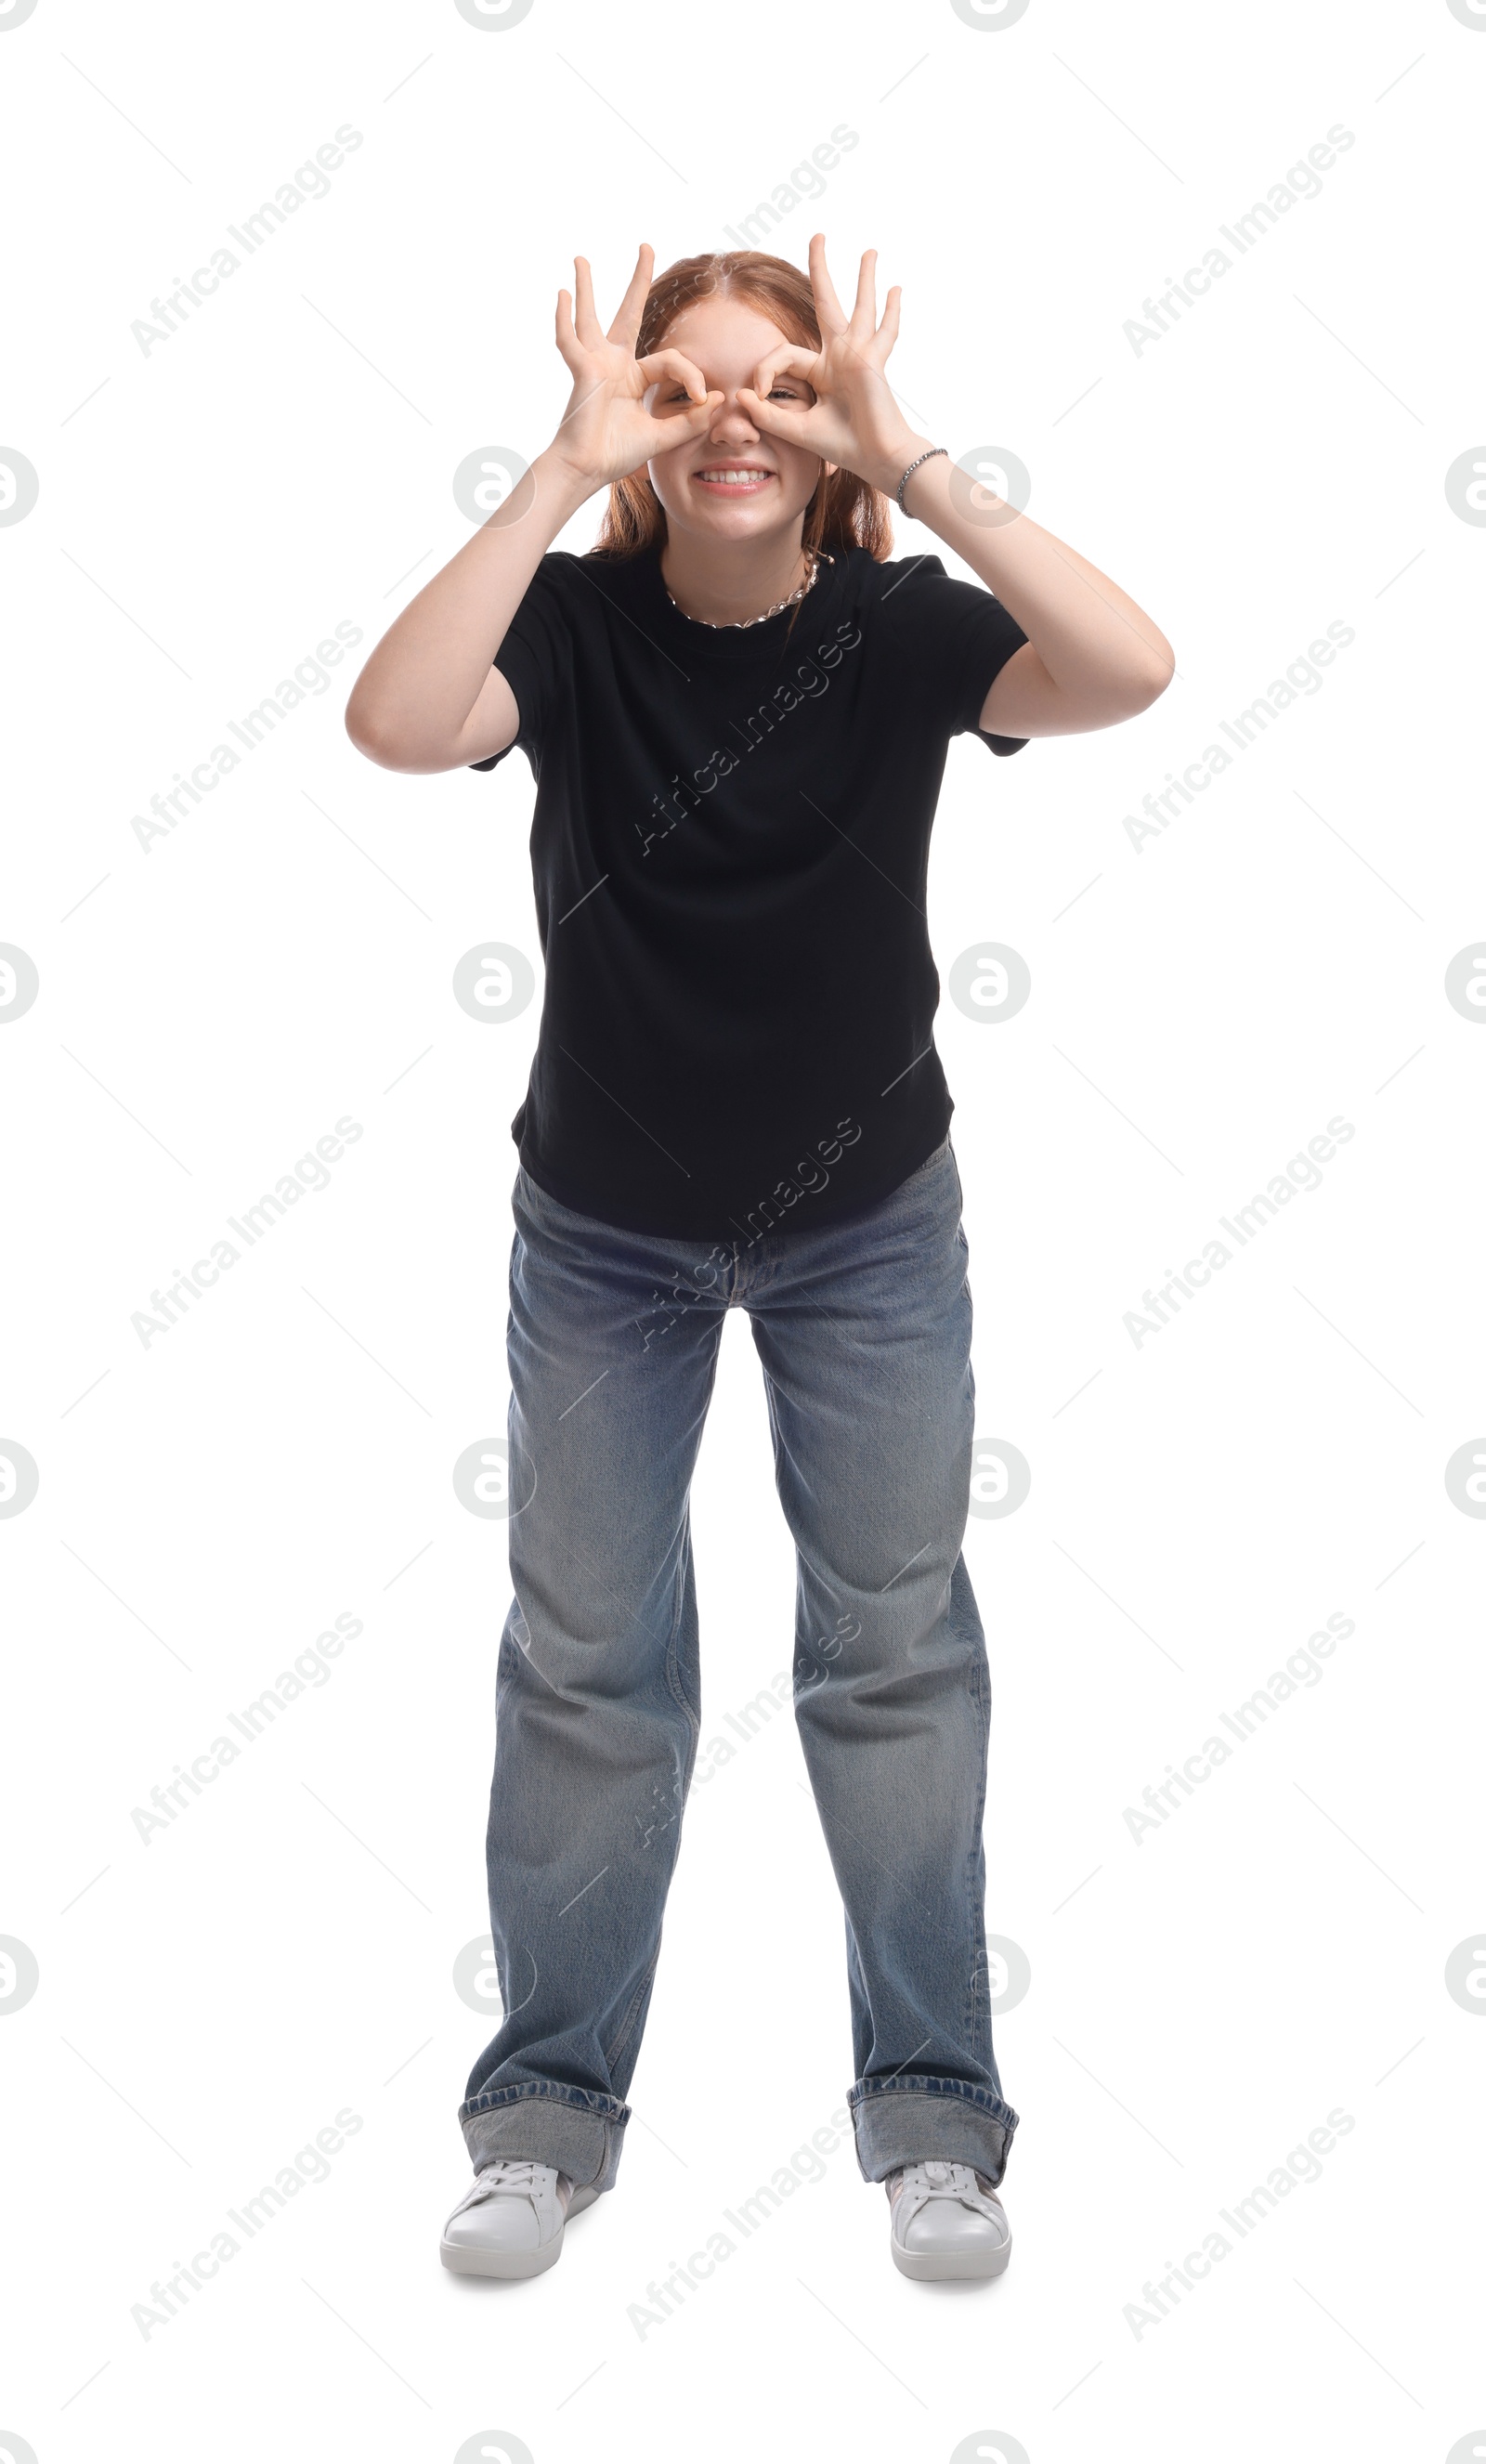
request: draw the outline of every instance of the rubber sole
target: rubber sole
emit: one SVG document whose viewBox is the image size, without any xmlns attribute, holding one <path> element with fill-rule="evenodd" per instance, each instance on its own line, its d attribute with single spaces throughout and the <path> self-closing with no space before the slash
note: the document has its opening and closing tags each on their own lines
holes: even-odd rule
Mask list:
<svg viewBox="0 0 1486 2464">
<path fill-rule="evenodd" d="M 1010 2235 L 1005 2243 L 988 2256 L 975 2253 L 948 2254 L 915 2253 L 905 2250 L 894 2237 L 891 2246 L 893 2262 L 902 2274 L 917 2281 L 989 2280 L 1003 2273 L 1009 2263 L 1012 2245 Z"/>
<path fill-rule="evenodd" d="M 537 2249 L 513 2251 L 484 2250 L 441 2239 L 440 2252 L 442 2264 L 453 2273 L 502 2280 L 516 2280 L 535 2277 L 550 2269 L 560 2255 L 566 2225 L 574 2216 L 594 2204 L 600 2194 L 594 2186 L 575 2189 L 562 2227 L 549 2243 Z"/>
</svg>

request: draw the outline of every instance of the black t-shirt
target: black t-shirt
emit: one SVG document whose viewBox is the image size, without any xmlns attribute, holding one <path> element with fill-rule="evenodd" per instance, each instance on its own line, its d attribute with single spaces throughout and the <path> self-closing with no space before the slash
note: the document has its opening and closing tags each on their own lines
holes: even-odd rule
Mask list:
<svg viewBox="0 0 1486 2464">
<path fill-rule="evenodd" d="M 952 1108 L 931 1035 L 939 989 L 924 913 L 929 836 L 951 735 L 970 731 L 997 755 L 1024 741 L 980 734 L 978 714 L 999 668 L 1028 637 L 989 590 L 950 578 L 936 555 L 883 563 L 857 547 L 834 557 L 799 605 L 749 627 L 714 628 L 688 619 L 669 603 L 655 548 L 626 559 L 549 553 L 536 570 L 495 657 L 520 711 L 517 738 L 537 781 L 531 848 L 546 992 L 527 1097 L 512 1127 L 524 1167 L 544 1191 L 574 1209 L 627 1229 L 742 1244 L 856 1212 L 887 1196 L 944 1141 Z"/>
</svg>

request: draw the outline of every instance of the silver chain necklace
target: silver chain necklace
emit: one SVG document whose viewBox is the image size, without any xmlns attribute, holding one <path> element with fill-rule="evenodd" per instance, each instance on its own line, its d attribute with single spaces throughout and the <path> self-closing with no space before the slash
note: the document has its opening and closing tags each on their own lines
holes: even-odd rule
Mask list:
<svg viewBox="0 0 1486 2464">
<path fill-rule="evenodd" d="M 754 618 L 743 620 L 710 620 L 688 616 L 687 621 L 706 625 L 712 629 L 740 629 L 762 623 L 801 601 L 814 585 L 821 562 L 831 562 L 831 559 L 822 553 L 806 549 L 807 574 L 799 585 L 790 594 Z M 667 585 L 667 596 L 680 614 L 687 615 Z"/>
</svg>

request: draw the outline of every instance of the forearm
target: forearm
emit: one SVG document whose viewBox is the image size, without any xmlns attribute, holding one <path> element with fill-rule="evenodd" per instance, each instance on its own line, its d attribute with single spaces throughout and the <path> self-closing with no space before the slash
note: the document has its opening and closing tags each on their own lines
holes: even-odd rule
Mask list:
<svg viewBox="0 0 1486 2464">
<path fill-rule="evenodd" d="M 496 513 L 422 590 L 379 641 L 357 679 L 345 712 L 347 732 L 360 750 L 385 766 L 408 771 L 433 771 L 454 766 L 462 757 L 461 737 L 539 561 L 595 486 L 549 452 L 540 456 Z"/>
<path fill-rule="evenodd" d="M 1006 509 L 994 521 L 978 520 L 959 508 L 953 497 L 971 484 L 943 454 L 924 462 L 908 481 L 905 496 L 915 517 L 964 560 L 1010 611 L 1036 649 L 1056 689 L 1079 708 L 1085 725 L 1106 724 L 1147 707 L 1164 689 L 1175 668 L 1174 651 L 1155 623 L 1123 589 L 1084 558 L 1023 515 Z M 908 439 L 895 471 L 875 475 L 875 483 L 891 495 L 905 470 L 930 440 Z"/>
</svg>

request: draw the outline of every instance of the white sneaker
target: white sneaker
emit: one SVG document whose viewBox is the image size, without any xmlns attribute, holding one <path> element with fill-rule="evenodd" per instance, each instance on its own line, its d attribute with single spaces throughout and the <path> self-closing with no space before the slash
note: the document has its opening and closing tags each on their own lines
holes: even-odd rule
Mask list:
<svg viewBox="0 0 1486 2464">
<path fill-rule="evenodd" d="M 996 2277 L 1008 2265 L 1012 2234 L 1001 2200 L 982 2176 L 966 2165 L 935 2159 L 908 2165 L 887 2176 L 886 2187 L 891 2206 L 891 2253 L 898 2270 L 912 2278 L 931 2281 Z"/>
<path fill-rule="evenodd" d="M 537 2275 L 554 2265 L 560 2254 L 566 2219 L 594 2203 L 600 2193 L 594 2186 L 575 2189 L 569 2178 L 551 2167 L 528 2160 L 507 2160 L 484 2166 L 447 2221 L 441 2244 L 441 2263 L 455 2272 L 491 2277 L 518 2278 Z"/>
</svg>

